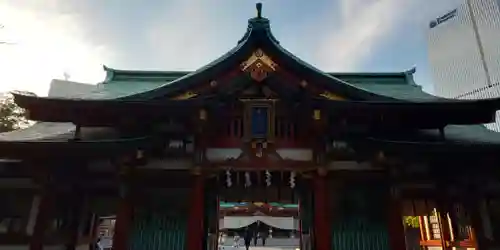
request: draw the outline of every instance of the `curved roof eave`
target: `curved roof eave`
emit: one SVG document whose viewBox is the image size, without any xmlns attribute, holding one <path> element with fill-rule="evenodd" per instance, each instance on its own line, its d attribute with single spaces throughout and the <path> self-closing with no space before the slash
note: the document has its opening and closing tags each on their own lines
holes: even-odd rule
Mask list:
<svg viewBox="0 0 500 250">
<path fill-rule="evenodd" d="M 12 93 L 15 102 L 19 107 L 27 109 L 31 107 L 36 104 L 51 105 L 49 104 L 66 105 L 79 105 L 83 106 L 87 105 L 92 106 L 107 105 L 111 105 L 117 103 L 129 104 L 133 105 L 158 106 L 171 106 L 176 107 L 191 106 L 202 105 L 214 99 L 214 96 L 210 95 L 203 98 L 194 99 L 178 100 L 170 100 L 167 102 L 164 101 L 160 102 L 153 102 L 145 100 L 124 100 L 119 98 L 115 99 L 82 99 L 54 97 L 42 97 L 20 93 Z"/>
<path fill-rule="evenodd" d="M 436 154 L 449 153 L 455 153 L 463 152 L 468 154 L 478 152 L 489 153 L 493 153 L 497 152 L 500 148 L 500 144 L 486 143 L 460 142 L 453 142 L 447 141 L 439 142 L 417 141 L 404 141 L 388 140 L 376 138 L 369 137 L 364 140 L 364 143 L 372 143 L 379 148 L 382 146 L 383 149 L 390 149 L 402 152 L 402 151 L 409 152 L 417 153 L 423 151 L 432 153 Z M 416 151 L 418 148 L 420 151 Z"/>
<path fill-rule="evenodd" d="M 107 73 L 111 73 L 124 74 L 133 76 L 137 75 L 138 76 L 157 75 L 172 76 L 179 76 L 179 78 L 186 75 L 193 73 L 195 71 L 177 71 L 157 70 L 159 71 L 153 70 L 143 70 L 121 69 L 117 69 L 108 67 L 103 65 Z M 326 72 L 326 74 L 330 75 L 336 78 L 339 76 L 356 77 L 368 77 L 372 78 L 383 77 L 400 77 L 411 76 L 413 71 L 413 68 L 405 71 L 383 72 Z"/>
<path fill-rule="evenodd" d="M 39 158 L 50 159 L 55 157 L 55 156 L 72 158 L 79 157 L 93 157 L 97 158 L 108 157 L 114 154 L 118 154 L 148 146 L 151 141 L 151 137 L 139 137 L 137 138 L 127 138 L 108 140 L 82 141 L 72 140 L 34 141 L 30 140 L 28 141 L 17 140 L 19 141 L 0 141 L 0 157 L 3 157 L 11 159 L 34 159 Z M 27 151 L 34 152 L 26 155 Z"/>
<path fill-rule="evenodd" d="M 384 100 L 371 100 L 363 101 L 352 100 L 346 101 L 330 100 L 323 98 L 318 97 L 310 99 L 315 103 L 327 105 L 331 105 L 337 107 L 344 105 L 355 105 L 362 106 L 367 105 L 374 106 L 391 106 L 398 105 L 398 107 L 411 107 L 415 105 L 419 105 L 421 107 L 433 107 L 450 105 L 454 105 L 457 109 L 461 108 L 465 108 L 472 109 L 481 107 L 482 108 L 487 108 L 496 110 L 500 108 L 500 98 L 472 99 L 451 99 L 441 98 L 437 97 L 437 99 L 424 102 L 402 102 L 396 103 L 392 101 Z"/>
<path fill-rule="evenodd" d="M 111 68 L 105 65 L 103 65 L 104 70 L 106 73 L 106 75 L 104 83 L 115 80 L 116 76 L 124 76 L 122 75 L 136 77 L 134 76 L 140 77 L 149 76 L 154 75 L 152 76 L 169 77 L 181 77 L 189 74 L 193 72 L 191 71 L 173 71 L 151 70 L 135 70 L 119 69 Z"/>
</svg>

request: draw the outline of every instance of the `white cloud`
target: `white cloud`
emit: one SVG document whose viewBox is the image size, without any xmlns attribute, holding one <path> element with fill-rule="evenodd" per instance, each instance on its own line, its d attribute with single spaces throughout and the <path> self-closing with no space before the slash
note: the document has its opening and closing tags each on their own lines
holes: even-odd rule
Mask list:
<svg viewBox="0 0 500 250">
<path fill-rule="evenodd" d="M 374 54 L 379 47 L 392 40 L 396 39 L 400 42 L 404 42 L 408 37 L 398 36 L 398 32 L 404 29 L 412 29 L 420 34 L 412 38 L 424 36 L 429 20 L 458 5 L 463 0 L 441 0 L 432 2 L 421 0 L 339 0 L 339 4 L 340 14 L 335 20 L 330 20 L 324 29 L 332 31 L 327 34 L 318 50 L 316 55 L 322 68 L 335 71 L 355 71 L 368 59 Z"/>
<path fill-rule="evenodd" d="M 388 37 L 396 28 L 398 24 L 398 20 L 404 17 L 407 12 L 406 10 L 411 9 L 413 1 L 403 0 L 340 0 L 340 10 L 341 10 L 339 23 L 336 23 L 335 27 L 330 27 L 331 32 L 324 40 L 318 51 L 318 58 L 322 67 L 330 70 L 341 71 L 351 71 L 368 58 L 376 47 Z"/>
<path fill-rule="evenodd" d="M 51 80 L 55 78 L 62 78 L 65 71 L 70 74 L 72 80 L 93 83 L 103 80 L 102 62 L 111 56 L 109 49 L 87 43 L 83 34 L 81 24 L 75 15 L 65 13 L 59 9 L 58 1 L 47 1 L 44 8 L 34 2 L 33 4 L 16 4 L 0 3 L 0 23 L 4 24 L 4 29 L 0 29 L 0 39 L 14 42 L 16 45 L 0 45 L 0 91 L 21 90 L 29 90 L 41 95 L 47 94 L 48 87 Z"/>
<path fill-rule="evenodd" d="M 175 0 L 169 2 L 161 16 L 153 17 L 151 21 L 152 26 L 147 28 L 147 39 L 144 46 L 149 48 L 154 55 L 157 63 L 162 69 L 177 70 L 194 70 L 198 67 L 201 67 L 215 59 L 235 45 L 239 37 L 232 37 L 223 30 L 228 27 L 225 22 L 220 20 L 221 8 L 230 13 L 227 5 L 220 3 L 216 6 L 212 1 L 196 0 Z M 245 30 L 241 29 L 241 36 Z M 213 8 L 218 5 L 220 8 Z M 242 29 L 245 25 L 243 22 Z M 226 46 L 229 42 L 230 46 Z"/>
</svg>

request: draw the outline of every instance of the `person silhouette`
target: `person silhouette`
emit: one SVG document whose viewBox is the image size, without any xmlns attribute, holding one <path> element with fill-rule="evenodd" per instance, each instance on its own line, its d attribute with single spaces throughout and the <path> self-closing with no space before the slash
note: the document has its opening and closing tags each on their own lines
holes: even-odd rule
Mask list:
<svg viewBox="0 0 500 250">
<path fill-rule="evenodd" d="M 262 245 L 265 246 L 266 244 L 266 240 L 268 236 L 268 234 L 265 230 L 261 233 L 260 237 L 261 236 L 262 241 Z"/>
<path fill-rule="evenodd" d="M 249 247 L 251 243 L 252 237 L 253 239 L 252 235 L 253 236 L 251 231 L 250 231 L 248 227 L 245 230 L 244 237 L 244 241 L 246 249 L 247 250 L 249 250 Z"/>
</svg>

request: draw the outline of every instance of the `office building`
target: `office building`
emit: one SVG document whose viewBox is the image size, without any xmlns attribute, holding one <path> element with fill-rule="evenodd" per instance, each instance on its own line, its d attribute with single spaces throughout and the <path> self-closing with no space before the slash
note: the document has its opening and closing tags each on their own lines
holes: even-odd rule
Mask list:
<svg viewBox="0 0 500 250">
<path fill-rule="evenodd" d="M 435 94 L 448 98 L 471 99 L 491 98 L 500 96 L 500 0 L 463 0 L 457 8 L 431 21 L 429 27 L 429 55 L 435 86 Z M 487 124 L 487 127 L 496 131 L 500 131 L 500 121 L 497 114 L 497 122 L 493 124 Z"/>
</svg>

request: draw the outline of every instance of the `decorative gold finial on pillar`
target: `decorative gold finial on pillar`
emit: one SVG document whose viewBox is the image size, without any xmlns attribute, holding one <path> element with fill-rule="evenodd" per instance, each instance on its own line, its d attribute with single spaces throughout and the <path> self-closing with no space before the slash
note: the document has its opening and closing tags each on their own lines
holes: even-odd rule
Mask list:
<svg viewBox="0 0 500 250">
<path fill-rule="evenodd" d="M 257 14 L 257 18 L 262 18 L 262 3 L 258 3 L 256 4 Z"/>
</svg>

